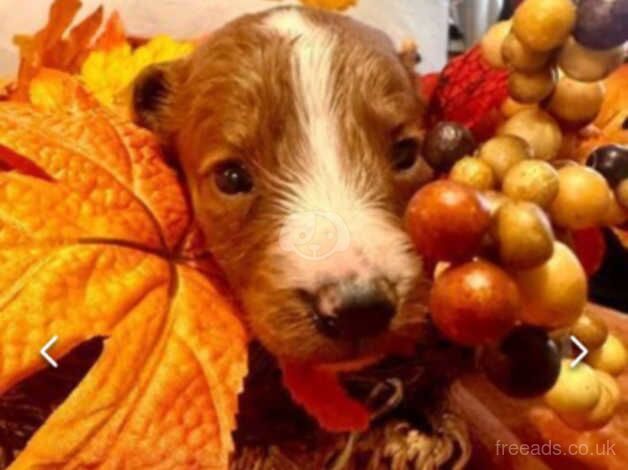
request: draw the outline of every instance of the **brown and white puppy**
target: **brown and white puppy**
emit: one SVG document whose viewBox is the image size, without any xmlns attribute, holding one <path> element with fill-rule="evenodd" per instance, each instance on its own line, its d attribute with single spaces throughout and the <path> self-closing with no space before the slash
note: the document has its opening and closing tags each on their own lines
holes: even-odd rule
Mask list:
<svg viewBox="0 0 628 470">
<path fill-rule="evenodd" d="M 187 181 L 195 214 L 204 232 L 207 243 L 244 306 L 253 335 L 275 355 L 292 360 L 334 362 L 394 349 L 418 341 L 425 328 L 424 287 L 420 262 L 402 226 L 402 213 L 408 198 L 426 176 L 418 154 L 422 110 L 412 73 L 383 33 L 345 17 L 321 11 L 289 7 L 244 17 L 215 32 L 188 59 L 151 68 L 138 79 L 133 93 L 138 121 L 156 132 L 176 156 Z"/>
</svg>

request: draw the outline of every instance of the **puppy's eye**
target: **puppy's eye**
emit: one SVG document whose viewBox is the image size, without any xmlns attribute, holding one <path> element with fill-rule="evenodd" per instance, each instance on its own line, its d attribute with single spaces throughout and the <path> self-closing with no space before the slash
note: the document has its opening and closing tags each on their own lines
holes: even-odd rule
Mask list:
<svg viewBox="0 0 628 470">
<path fill-rule="evenodd" d="M 396 142 L 393 146 L 392 162 L 395 170 L 400 171 L 406 170 L 412 167 L 416 161 L 419 149 L 419 144 L 417 140 L 413 138 L 406 138 Z"/>
<path fill-rule="evenodd" d="M 230 195 L 234 195 L 242 193 L 247 193 L 251 191 L 253 187 L 253 181 L 250 174 L 243 164 L 237 161 L 226 161 L 217 165 L 214 170 L 214 180 L 217 187 L 221 192 Z"/>
</svg>

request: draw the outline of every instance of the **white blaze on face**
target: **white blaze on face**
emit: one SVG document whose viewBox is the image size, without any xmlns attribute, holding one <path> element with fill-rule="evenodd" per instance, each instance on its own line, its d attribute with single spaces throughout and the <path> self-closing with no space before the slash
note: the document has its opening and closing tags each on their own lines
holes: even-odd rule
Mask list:
<svg viewBox="0 0 628 470">
<path fill-rule="evenodd" d="M 277 254 L 286 276 L 286 288 L 316 289 L 320 283 L 349 276 L 365 279 L 384 276 L 394 283 L 402 279 L 407 280 L 398 284 L 398 294 L 403 298 L 418 274 L 418 261 L 412 254 L 409 238 L 391 219 L 391 215 L 376 206 L 377 195 L 361 179 L 368 178 L 370 168 L 356 168 L 349 172 L 343 164 L 343 152 L 347 151 L 342 144 L 339 107 L 349 105 L 334 98 L 335 80 L 333 73 L 334 58 L 342 45 L 331 29 L 313 22 L 297 9 L 284 9 L 270 14 L 265 20 L 265 26 L 290 40 L 292 45 L 292 76 L 296 107 L 302 130 L 302 147 L 295 150 L 301 160 L 299 173 L 291 175 L 292 186 L 282 202 L 289 215 L 284 219 Z"/>
</svg>

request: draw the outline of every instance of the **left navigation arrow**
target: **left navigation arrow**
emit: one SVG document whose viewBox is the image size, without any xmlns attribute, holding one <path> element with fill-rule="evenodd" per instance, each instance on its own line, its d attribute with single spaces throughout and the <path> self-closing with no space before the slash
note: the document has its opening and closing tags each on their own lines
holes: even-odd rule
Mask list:
<svg viewBox="0 0 628 470">
<path fill-rule="evenodd" d="M 58 368 L 58 363 L 48 354 L 48 350 L 57 342 L 58 338 L 58 336 L 54 336 L 41 348 L 39 352 L 46 362 L 48 362 L 50 366 L 54 368 Z"/>
</svg>

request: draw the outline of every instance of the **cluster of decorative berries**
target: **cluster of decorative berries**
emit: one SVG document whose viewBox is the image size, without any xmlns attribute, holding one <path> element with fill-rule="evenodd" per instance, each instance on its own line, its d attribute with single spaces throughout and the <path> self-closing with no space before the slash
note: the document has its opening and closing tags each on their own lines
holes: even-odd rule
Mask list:
<svg viewBox="0 0 628 470">
<path fill-rule="evenodd" d="M 597 115 L 604 97 L 603 81 L 623 60 L 628 33 L 628 0 L 581 0 L 577 6 L 570 0 L 524 0 L 511 21 L 500 22 L 487 33 L 480 48 L 490 65 L 508 69 L 508 101 L 502 108 L 508 116 L 494 136 L 478 146 L 471 131 L 460 123 L 442 122 L 429 129 L 423 148 L 424 158 L 439 174 L 448 176 L 423 187 L 413 198 L 406 213 L 406 224 L 417 249 L 434 269 L 430 305 L 432 319 L 444 336 L 454 342 L 478 349 L 478 362 L 487 375 L 503 392 L 516 397 L 544 396 L 548 405 L 569 425 L 580 430 L 601 427 L 611 419 L 619 403 L 619 389 L 614 376 L 622 372 L 628 363 L 626 347 L 587 306 L 587 272 L 571 247 L 572 234 L 595 227 L 618 226 L 628 221 L 628 148 L 616 144 L 598 148 L 591 155 L 586 165 L 558 158 L 564 130 L 588 125 Z M 572 334 L 593 352 L 583 362 L 571 368 L 572 352 L 566 346 Z"/>
</svg>

